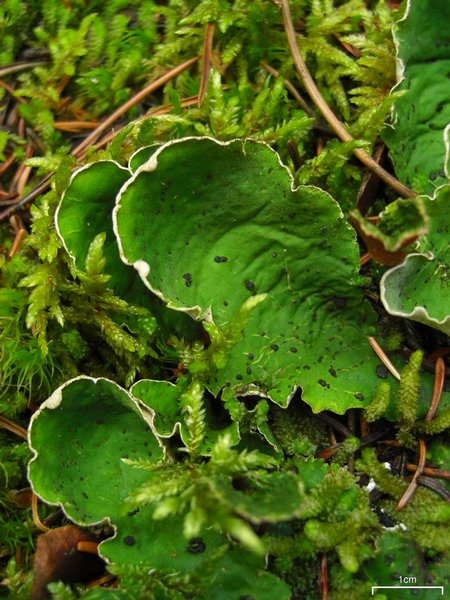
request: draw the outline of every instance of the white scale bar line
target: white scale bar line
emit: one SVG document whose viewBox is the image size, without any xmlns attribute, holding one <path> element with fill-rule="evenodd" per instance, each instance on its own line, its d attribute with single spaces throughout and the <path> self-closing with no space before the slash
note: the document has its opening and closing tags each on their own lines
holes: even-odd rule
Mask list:
<svg viewBox="0 0 450 600">
<path fill-rule="evenodd" d="M 374 590 L 381 589 L 440 589 L 441 591 L 441 595 L 444 595 L 444 586 L 372 586 L 371 596 L 375 595 L 374 594 Z"/>
</svg>

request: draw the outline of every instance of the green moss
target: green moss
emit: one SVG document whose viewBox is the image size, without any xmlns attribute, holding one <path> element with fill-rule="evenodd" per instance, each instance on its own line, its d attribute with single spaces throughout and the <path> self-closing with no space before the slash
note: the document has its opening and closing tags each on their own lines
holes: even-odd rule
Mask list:
<svg viewBox="0 0 450 600">
<path fill-rule="evenodd" d="M 388 93 L 395 80 L 395 50 L 390 28 L 400 15 L 383 0 L 299 1 L 291 4 L 299 42 L 313 76 L 330 105 L 356 139 L 346 145 L 332 138 L 321 119 L 304 111 L 285 90 L 284 77 L 301 89 L 286 43 L 280 11 L 273 0 L 233 0 L 105 1 L 5 0 L 0 8 L 0 66 L 8 65 L 44 50 L 40 64 L 19 74 L 15 89 L 23 100 L 19 112 L 41 141 L 41 155 L 28 160 L 38 178 L 54 171 L 53 189 L 31 205 L 31 233 L 11 262 L 4 259 L 13 239 L 8 224 L 0 232 L 5 249 L 0 260 L 0 414 L 26 427 L 31 410 L 64 381 L 81 373 L 111 378 L 127 386 L 140 377 L 171 381 L 181 374 L 188 380 L 179 404 L 187 436 L 163 440 L 167 460 L 149 469 L 148 483 L 130 498 L 131 504 L 153 503 L 156 518 L 177 515 L 189 535 L 197 535 L 203 526 L 225 531 L 246 546 L 248 553 L 269 550 L 268 569 L 290 585 L 294 597 L 310 600 L 318 596 L 316 583 L 323 553 L 327 554 L 330 599 L 360 600 L 371 594 L 365 566 L 385 558 L 381 542 L 384 538 L 367 493 L 345 466 L 349 456 L 358 452 L 360 440 L 352 435 L 342 442 L 331 466 L 313 457 L 329 444 L 327 428 L 320 416 L 307 414 L 296 396 L 284 410 L 242 388 L 243 397 L 232 399 L 225 388 L 216 400 L 233 424 L 235 439 L 220 437 L 206 456 L 203 450 L 212 400 L 205 397 L 203 382 L 209 372 L 222 368 L 245 323 L 247 307 L 225 328 L 208 327 L 209 340 L 170 337 L 154 315 L 117 298 L 108 287 L 102 235 L 93 240 L 84 268 L 74 270 L 54 230 L 55 209 L 77 161 L 69 154 L 76 139 L 55 129 L 56 121 L 82 120 L 99 122 L 148 83 L 183 61 L 202 54 L 206 24 L 215 22 L 211 71 L 204 101 L 184 109 L 181 101 L 198 93 L 202 61 L 164 86 L 123 116 L 124 128 L 106 149 L 89 149 L 83 162 L 112 158 L 123 165 L 137 148 L 189 135 L 211 135 L 223 140 L 250 137 L 270 143 L 287 164 L 293 164 L 286 143 L 297 146 L 301 162 L 296 181 L 325 187 L 339 202 L 344 212 L 353 207 L 365 171 L 352 159 L 354 147 L 370 151 L 388 118 L 396 95 Z M 404 479 L 388 472 L 371 449 L 364 449 L 356 462 L 357 474 L 372 476 L 384 496 L 377 504 L 395 523 L 404 522 L 408 529 L 404 539 L 416 547 L 419 564 L 439 565 L 439 555 L 450 550 L 442 529 L 449 521 L 448 506 L 431 491 L 420 488 L 400 514 L 395 505 L 408 486 Z M 30 555 L 35 534 L 29 511 L 14 506 L 12 491 L 26 485 L 25 466 L 29 453 L 26 444 L 3 430 L 0 436 L 0 534 L 1 578 L 9 579 L 9 593 L 16 598 L 30 598 L 31 573 L 21 572 L 10 558 L 19 546 Z M 149 565 L 109 567 L 121 579 L 117 597 L 183 598 L 207 586 L 223 556 L 218 553 L 204 572 L 189 577 L 157 572 L 148 577 Z M 430 422 L 416 420 L 422 354 L 416 351 L 403 371 L 398 398 L 399 441 L 416 450 L 415 435 L 438 435 L 450 425 L 447 407 Z M 0 134 L 0 160 L 12 152 L 17 164 L 24 156 L 26 139 L 4 130 Z M 392 391 L 384 381 L 366 412 L 367 421 L 374 422 L 385 415 Z M 51 587 L 54 598 L 98 597 L 109 590 L 75 590 L 59 582 Z M 385 350 L 394 351 L 407 345 L 406 337 L 387 321 Z M 278 520 L 272 516 L 289 497 L 285 490 L 301 499 Z M 152 107 L 171 103 L 170 113 L 141 118 Z M 379 193 L 375 212 L 382 209 L 389 194 Z M 269 75 L 263 64 L 276 68 L 280 76 Z M 0 101 L 6 106 L 7 92 L 0 88 Z M 372 269 L 375 284 L 382 274 Z"/>
</svg>

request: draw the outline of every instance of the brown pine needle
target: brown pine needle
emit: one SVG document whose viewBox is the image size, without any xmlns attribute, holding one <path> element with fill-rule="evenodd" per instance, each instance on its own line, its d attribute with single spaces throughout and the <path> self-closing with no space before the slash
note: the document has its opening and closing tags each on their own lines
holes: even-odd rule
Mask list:
<svg viewBox="0 0 450 600">
<path fill-rule="evenodd" d="M 5 82 L 2 80 L 0 80 L 0 87 L 1 87 L 7 91 L 9 95 L 13 96 L 16 101 L 20 104 L 26 103 L 25 102 L 25 101 L 22 97 L 15 95 L 15 90 Z"/>
<path fill-rule="evenodd" d="M 198 106 L 201 106 L 205 98 L 209 79 L 213 40 L 215 27 L 215 23 L 208 23 L 206 28 L 203 51 L 203 61 L 201 79 L 199 91 L 198 96 Z"/>
<path fill-rule="evenodd" d="M 316 116 L 313 110 L 309 106 L 301 95 L 292 83 L 288 80 L 284 78 L 284 84 L 286 88 L 298 103 L 301 107 L 310 117 L 315 118 Z M 281 75 L 278 71 L 269 65 L 265 64 L 262 64 L 263 68 L 268 72 L 275 77 L 280 77 Z"/>
<path fill-rule="evenodd" d="M 193 57 L 169 71 L 139 92 L 118 109 L 103 122 L 73 150 L 71 154 L 77 158 L 82 158 L 87 148 L 97 140 L 103 132 L 132 107 L 139 102 L 145 97 L 169 81 L 194 64 L 198 59 L 198 57 Z M 54 173 L 49 173 L 39 182 L 35 188 L 11 206 L 0 213 L 0 222 L 16 212 L 26 204 L 34 200 L 35 198 L 48 190 L 50 186 L 50 180 Z M 108 140 L 115 136 L 123 128 L 118 128 L 111 136 Z M 107 141 L 102 141 L 99 146 L 107 143 Z"/>
<path fill-rule="evenodd" d="M 38 506 L 38 497 L 33 492 L 31 502 L 32 514 L 32 518 L 35 526 L 41 531 L 45 533 L 51 530 L 50 529 L 50 528 L 45 525 L 42 522 L 39 516 L 38 511 L 37 504 Z"/>
<path fill-rule="evenodd" d="M 173 104 L 168 104 L 166 105 L 158 106 L 149 110 L 142 118 L 137 120 L 137 122 L 145 118 L 159 116 L 170 113 L 173 109 Z M 121 127 L 116 129 L 112 132 L 108 134 L 95 144 L 95 150 L 99 149 L 107 145 L 124 127 Z M 181 108 L 184 108 L 198 104 L 198 96 L 193 96 L 180 101 Z"/>
<path fill-rule="evenodd" d="M 19 63 L 8 65 L 0 69 L 0 77 L 3 77 L 12 74 L 24 71 L 25 70 L 33 69 L 35 67 L 44 65 L 47 63 L 44 61 L 36 61 L 34 62 L 29 62 Z"/>
<path fill-rule="evenodd" d="M 27 433 L 26 429 L 5 417 L 0 415 L 0 427 L 1 427 L 19 436 L 26 440 L 28 439 Z"/>
<path fill-rule="evenodd" d="M 411 499 L 414 494 L 418 484 L 417 480 L 422 474 L 425 466 L 426 456 L 426 446 L 424 440 L 419 439 L 419 458 L 417 468 L 409 485 L 402 497 L 399 501 L 397 505 L 396 510 L 398 511 L 404 508 L 408 503 Z"/>
<path fill-rule="evenodd" d="M 434 479 L 430 477 L 425 476 L 421 475 L 423 476 L 418 477 L 417 482 L 421 485 L 426 487 L 432 490 L 439 495 L 448 503 L 450 503 L 450 493 L 446 487 Z"/>
<path fill-rule="evenodd" d="M 386 367 L 396 379 L 400 381 L 400 374 L 379 345 L 377 341 L 374 337 L 369 336 L 368 338 L 369 342 L 377 355 Z"/>
<path fill-rule="evenodd" d="M 107 129 L 131 108 L 137 104 L 147 96 L 161 87 L 166 83 L 184 71 L 197 62 L 199 57 L 196 56 L 173 68 L 159 78 L 152 82 L 136 94 L 116 110 L 106 119 L 72 151 L 72 155 L 81 158 L 89 146 L 96 142 L 103 132 Z"/>
<path fill-rule="evenodd" d="M 27 230 L 23 227 L 22 227 L 17 230 L 12 246 L 8 253 L 7 258 L 9 260 L 11 260 L 16 253 L 17 253 L 21 246 L 23 241 L 27 235 Z"/>
<path fill-rule="evenodd" d="M 435 371 L 434 384 L 431 404 L 430 405 L 429 410 L 425 418 L 425 421 L 431 421 L 434 417 L 440 402 L 441 397 L 444 383 L 445 379 L 445 365 L 444 361 L 442 357 L 438 357 L 435 364 Z"/>
<path fill-rule="evenodd" d="M 285 31 L 287 36 L 288 43 L 294 63 L 306 90 L 324 118 L 332 128 L 341 141 L 346 142 L 353 141 L 352 137 L 344 126 L 336 116 L 321 94 L 314 81 L 304 61 L 298 46 L 296 38 L 296 33 L 292 21 L 289 5 L 289 0 L 276 0 L 282 12 Z M 412 198 L 416 196 L 414 192 L 391 175 L 372 159 L 366 152 L 359 148 L 354 148 L 353 153 L 361 162 L 401 196 L 407 198 Z"/>
<path fill-rule="evenodd" d="M 0 176 L 4 174 L 14 162 L 15 161 L 15 157 L 12 153 L 0 167 Z"/>
<path fill-rule="evenodd" d="M 54 124 L 55 129 L 58 130 L 73 133 L 88 129 L 94 129 L 99 126 L 99 122 L 81 121 L 56 121 Z"/>
<path fill-rule="evenodd" d="M 445 470 L 429 467 L 424 467 L 423 471 L 423 475 L 430 477 L 433 477 L 443 479 L 450 480 L 450 470 Z M 406 469 L 411 472 L 415 472 L 417 470 L 418 466 L 414 464 L 407 464 Z"/>
</svg>

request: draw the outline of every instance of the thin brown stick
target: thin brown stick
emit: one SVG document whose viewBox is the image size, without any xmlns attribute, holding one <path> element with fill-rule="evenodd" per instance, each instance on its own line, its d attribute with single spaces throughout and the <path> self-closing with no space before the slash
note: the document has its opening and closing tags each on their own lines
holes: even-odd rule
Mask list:
<svg viewBox="0 0 450 600">
<path fill-rule="evenodd" d="M 409 485 L 402 497 L 399 501 L 397 505 L 396 510 L 398 511 L 404 508 L 411 499 L 414 494 L 418 484 L 417 480 L 422 474 L 425 466 L 426 456 L 426 446 L 424 440 L 419 439 L 419 458 L 417 468 Z"/>
<path fill-rule="evenodd" d="M 321 413 L 319 418 L 324 421 L 333 428 L 340 432 L 346 437 L 350 436 L 351 432 L 347 426 L 339 421 L 338 419 L 324 412 L 325 413 Z"/>
<path fill-rule="evenodd" d="M 13 163 L 15 161 L 15 157 L 14 154 L 11 154 L 0 167 L 0 176 L 4 174 L 9 168 Z"/>
<path fill-rule="evenodd" d="M 151 117 L 159 116 L 170 113 L 173 108 L 173 104 L 168 104 L 153 108 L 147 112 L 144 116 L 136 121 L 136 123 L 146 118 Z M 94 146 L 96 150 L 101 148 L 108 144 L 124 127 L 120 127 L 105 136 L 98 142 Z M 180 101 L 180 106 L 184 108 L 198 104 L 198 96 L 193 96 Z"/>
<path fill-rule="evenodd" d="M 157 116 L 169 113 L 173 110 L 174 106 L 173 104 L 167 104 L 165 105 L 158 106 L 151 109 L 145 114 L 144 119 L 151 116 Z M 184 108 L 198 104 L 198 96 L 193 96 L 191 97 L 185 98 L 180 101 L 181 108 Z"/>
<path fill-rule="evenodd" d="M 434 417 L 440 402 L 441 397 L 444 383 L 445 379 L 445 365 L 444 361 L 442 357 L 438 357 L 435 364 L 435 371 L 434 384 L 432 396 L 432 400 L 429 409 L 424 421 L 431 421 Z"/>
<path fill-rule="evenodd" d="M 386 367 L 397 380 L 400 380 L 400 374 L 379 345 L 377 341 L 374 337 L 369 336 L 368 338 L 369 342 L 377 355 Z"/>
<path fill-rule="evenodd" d="M 5 417 L 0 415 L 0 427 L 1 427 L 19 436 L 26 440 L 28 439 L 27 433 L 26 429 Z"/>
<path fill-rule="evenodd" d="M 27 184 L 27 183 L 32 171 L 32 167 L 30 166 L 25 166 L 25 167 L 22 172 L 20 177 L 17 182 L 17 185 L 16 190 L 20 197 L 22 195 Z"/>
<path fill-rule="evenodd" d="M 422 485 L 432 490 L 438 494 L 448 503 L 450 503 L 450 493 L 448 489 L 434 479 L 429 477 L 424 476 L 420 476 L 417 480 L 418 484 Z"/>
<path fill-rule="evenodd" d="M 0 198 L 2 198 L 0 201 L 0 206 L 9 206 L 14 205 L 17 203 L 19 196 L 20 195 L 16 193 L 12 194 L 10 193 L 6 193 L 4 194 L 0 193 Z"/>
<path fill-rule="evenodd" d="M 315 118 L 316 116 L 313 110 L 309 106 L 301 95 L 292 83 L 289 80 L 285 79 L 283 81 L 286 88 L 302 108 L 310 117 Z M 262 65 L 265 70 L 275 77 L 280 77 L 281 75 L 278 71 L 269 65 L 263 63 Z"/>
<path fill-rule="evenodd" d="M 203 50 L 203 59 L 201 79 L 198 96 L 198 106 L 201 106 L 205 98 L 209 80 L 211 58 L 212 52 L 212 47 L 215 27 L 215 23 L 208 23 L 206 27 Z"/>
<path fill-rule="evenodd" d="M 366 437 L 369 436 L 369 426 L 367 421 L 364 415 L 364 411 L 360 409 L 359 416 L 359 423 L 361 439 Z"/>
<path fill-rule="evenodd" d="M 10 190 L 16 192 L 20 195 L 20 191 L 19 187 L 22 187 L 23 192 L 23 181 L 29 177 L 30 169 L 24 162 L 33 155 L 33 146 L 31 143 L 27 143 L 25 151 L 25 158 L 19 166 L 11 181 Z"/>
<path fill-rule="evenodd" d="M 6 218 L 15 213 L 20 208 L 33 200 L 38 196 L 46 191 L 50 186 L 49 182 L 54 173 L 49 173 L 40 181 L 38 185 L 21 199 L 14 203 L 14 205 L 0 213 L 0 223 Z"/>
<path fill-rule="evenodd" d="M 150 84 L 119 108 L 107 119 L 103 122 L 86 138 L 70 153 L 78 159 L 83 157 L 88 146 L 92 143 L 124 113 L 141 100 L 147 95 L 154 91 L 188 68 L 198 60 L 198 56 L 193 58 L 183 63 L 172 69 L 164 75 Z M 30 192 L 7 209 L 0 213 L 0 222 L 16 212 L 22 207 L 49 189 L 50 185 L 50 180 L 54 173 L 49 173 Z M 119 128 L 107 139 L 96 145 L 97 148 L 103 146 L 123 128 Z"/>
<path fill-rule="evenodd" d="M 152 82 L 116 110 L 106 119 L 72 151 L 72 155 L 79 158 L 83 156 L 86 149 L 98 139 L 103 132 L 107 129 L 131 108 L 137 104 L 147 96 L 161 87 L 166 83 L 184 71 L 197 62 L 199 57 L 196 56 L 173 68 L 159 78 Z"/>
<path fill-rule="evenodd" d="M 450 480 L 450 470 L 445 470 L 429 467 L 424 467 L 423 474 L 426 476 L 449 480 Z M 406 469 L 411 472 L 417 471 L 418 466 L 414 464 L 406 464 Z"/>
<path fill-rule="evenodd" d="M 72 133 L 88 129 L 93 130 L 100 125 L 98 122 L 82 121 L 56 121 L 54 124 L 55 129 L 58 130 Z"/>
<path fill-rule="evenodd" d="M 39 516 L 37 507 L 38 503 L 38 499 L 36 495 L 33 492 L 31 502 L 32 514 L 32 518 L 35 526 L 41 531 L 45 533 L 51 530 L 50 529 L 50 528 L 43 524 Z"/>
<path fill-rule="evenodd" d="M 17 253 L 21 246 L 23 241 L 27 235 L 27 230 L 22 226 L 16 233 L 13 243 L 9 252 L 8 251 L 7 260 L 11 260 L 16 253 Z"/>
<path fill-rule="evenodd" d="M 288 43 L 294 63 L 306 90 L 324 118 L 332 128 L 341 141 L 346 142 L 352 141 L 354 139 L 336 116 L 321 94 L 314 81 L 304 61 L 298 46 L 289 6 L 289 0 L 277 0 L 282 12 L 285 31 L 287 36 Z M 386 171 L 371 158 L 366 152 L 359 148 L 354 148 L 353 153 L 358 159 L 388 185 L 394 189 L 401 196 L 407 198 L 412 198 L 417 195 L 409 188 L 400 182 Z"/>
<path fill-rule="evenodd" d="M 300 169 L 301 165 L 301 159 L 300 154 L 298 148 L 296 144 L 293 140 L 287 140 L 287 147 L 292 163 L 294 172 L 295 172 Z"/>
<path fill-rule="evenodd" d="M 19 103 L 25 103 L 25 100 L 19 96 L 16 96 L 15 93 L 14 89 L 5 82 L 2 80 L 0 80 L 0 87 L 1 87 L 7 91 L 10 95 L 14 97 L 15 100 Z"/>
<path fill-rule="evenodd" d="M 331 457 L 335 455 L 340 446 L 340 444 L 339 443 L 335 443 L 323 449 L 316 452 L 315 457 L 323 459 L 324 461 L 328 461 Z"/>
<path fill-rule="evenodd" d="M 372 258 L 371 254 L 369 253 L 364 253 L 360 258 L 360 262 L 359 260 L 360 267 L 361 267 L 368 263 Z"/>
<path fill-rule="evenodd" d="M 31 69 L 37 66 L 41 66 L 46 64 L 45 61 L 35 61 L 37 62 L 32 62 L 18 63 L 6 66 L 0 69 L 0 77 L 2 77 L 27 70 Z"/>
</svg>

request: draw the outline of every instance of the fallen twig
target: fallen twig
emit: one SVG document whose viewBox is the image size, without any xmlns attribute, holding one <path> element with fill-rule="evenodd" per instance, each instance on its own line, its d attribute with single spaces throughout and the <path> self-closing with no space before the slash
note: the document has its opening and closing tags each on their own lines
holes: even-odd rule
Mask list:
<svg viewBox="0 0 450 600">
<path fill-rule="evenodd" d="M 95 142 L 106 129 L 107 129 L 131 108 L 137 104 L 147 96 L 161 87 L 166 83 L 187 69 L 198 61 L 199 57 L 196 56 L 173 68 L 159 78 L 152 82 L 117 109 L 77 146 L 73 149 L 71 155 L 81 158 L 89 146 Z"/>
<path fill-rule="evenodd" d="M 423 472 L 425 476 L 450 480 L 450 470 L 445 470 L 429 467 L 424 467 Z M 419 466 L 410 463 L 406 465 L 406 469 L 411 472 L 415 472 Z"/>
<path fill-rule="evenodd" d="M 400 380 L 400 375 L 398 371 L 392 363 L 379 345 L 377 341 L 374 337 L 369 336 L 368 338 L 369 342 L 377 355 L 386 367 L 397 380 Z"/>
<path fill-rule="evenodd" d="M 29 62 L 19 63 L 8 65 L 0 69 L 0 77 L 2 77 L 20 72 L 31 69 L 37 66 L 41 66 L 47 63 L 44 61 L 36 61 L 34 62 Z"/>
<path fill-rule="evenodd" d="M 440 402 L 441 397 L 444 383 L 445 379 L 445 365 L 444 361 L 442 357 L 438 357 L 435 364 L 435 374 L 433 391 L 432 398 L 428 412 L 425 418 L 425 421 L 431 421 L 434 417 Z"/>
<path fill-rule="evenodd" d="M 289 5 L 289 0 L 276 0 L 282 12 L 285 31 L 287 36 L 288 43 L 294 63 L 307 92 L 325 119 L 332 128 L 341 141 L 346 142 L 352 141 L 354 139 L 336 116 L 321 94 L 314 81 L 304 61 L 298 46 L 296 38 L 296 33 L 292 21 Z M 359 148 L 354 148 L 353 153 L 361 162 L 401 196 L 407 198 L 412 198 L 416 196 L 414 192 L 395 178 L 384 169 L 363 150 Z"/>
<path fill-rule="evenodd" d="M 27 433 L 26 429 L 7 418 L 0 415 L 0 427 L 1 427 L 19 436 L 26 440 L 28 439 Z"/>
<path fill-rule="evenodd" d="M 198 96 L 198 106 L 201 106 L 205 98 L 209 79 L 210 67 L 211 60 L 213 39 L 214 35 L 215 23 L 208 23 L 206 28 L 203 51 L 203 59 L 201 79 Z"/>
<path fill-rule="evenodd" d="M 409 485 L 402 497 L 399 501 L 397 505 L 396 510 L 398 511 L 404 508 L 411 499 L 414 494 L 417 487 L 417 482 L 418 478 L 422 475 L 425 465 L 426 457 L 426 446 L 424 440 L 419 439 L 419 458 L 417 468 Z"/>
<path fill-rule="evenodd" d="M 142 99 L 197 62 L 199 57 L 194 57 L 175 67 L 156 80 L 151 83 L 135 95 L 113 113 L 104 121 L 100 124 L 79 144 L 72 150 L 71 154 L 80 160 L 83 157 L 88 147 L 96 141 L 101 135 L 108 128 L 133 106 L 142 100 Z M 12 205 L 0 213 L 0 222 L 15 213 L 22 207 L 49 189 L 50 185 L 50 180 L 54 173 L 49 173 L 27 194 Z M 113 133 L 112 138 L 122 129 L 120 128 Z M 102 141 L 98 147 L 107 143 L 107 141 Z"/>
</svg>

